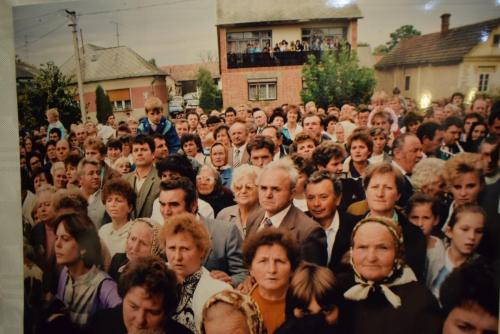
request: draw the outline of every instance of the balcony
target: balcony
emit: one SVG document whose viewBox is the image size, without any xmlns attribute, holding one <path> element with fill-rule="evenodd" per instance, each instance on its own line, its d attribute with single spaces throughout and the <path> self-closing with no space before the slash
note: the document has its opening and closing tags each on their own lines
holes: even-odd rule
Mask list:
<svg viewBox="0 0 500 334">
<path fill-rule="evenodd" d="M 228 67 L 230 69 L 240 68 L 263 67 L 286 66 L 298 65 L 302 65 L 307 62 L 309 55 L 314 55 L 318 61 L 321 56 L 321 51 L 317 50 L 318 51 L 289 51 L 269 53 L 270 52 L 246 53 L 227 53 Z"/>
</svg>

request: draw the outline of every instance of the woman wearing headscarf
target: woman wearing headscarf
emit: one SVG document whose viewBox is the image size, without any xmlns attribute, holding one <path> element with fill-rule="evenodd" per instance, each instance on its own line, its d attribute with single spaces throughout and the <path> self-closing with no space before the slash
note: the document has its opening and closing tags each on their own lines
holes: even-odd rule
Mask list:
<svg viewBox="0 0 500 334">
<path fill-rule="evenodd" d="M 224 208 L 234 205 L 234 196 L 230 190 L 222 185 L 221 175 L 211 166 L 207 165 L 203 165 L 198 172 L 196 179 L 196 188 L 200 198 L 210 204 L 214 211 L 214 214 L 216 215 Z"/>
<path fill-rule="evenodd" d="M 265 333 L 261 314 L 255 302 L 248 296 L 234 290 L 224 290 L 210 297 L 203 307 L 201 334 L 228 333 L 234 333 L 239 332 L 251 334 L 261 334 Z"/>
<path fill-rule="evenodd" d="M 339 277 L 339 284 L 344 292 L 344 297 L 346 301 L 344 316 L 341 320 L 346 326 L 347 332 L 355 334 L 374 333 L 397 334 L 440 333 L 442 322 L 437 301 L 431 293 L 417 279 L 411 268 L 405 264 L 403 235 L 400 226 L 390 218 L 372 216 L 362 220 L 354 227 L 351 238 L 351 265 L 354 272 Z"/>
</svg>

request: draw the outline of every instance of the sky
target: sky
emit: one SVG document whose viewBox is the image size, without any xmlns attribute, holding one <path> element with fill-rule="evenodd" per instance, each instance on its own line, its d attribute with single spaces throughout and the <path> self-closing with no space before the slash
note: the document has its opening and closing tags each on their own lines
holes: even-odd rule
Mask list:
<svg viewBox="0 0 500 334">
<path fill-rule="evenodd" d="M 48 61 L 53 61 L 60 66 L 73 54 L 73 45 L 71 31 L 63 9 L 74 11 L 78 14 L 79 26 L 82 30 L 84 42 L 106 47 L 117 45 L 116 28 L 119 32 L 119 43 L 130 47 L 146 59 L 154 58 L 158 66 L 197 63 L 209 55 L 217 56 L 217 46 L 215 0 L 84 0 L 58 3 L 14 7 L 14 19 L 16 52 L 21 59 L 37 66 Z M 413 25 L 424 34 L 440 31 L 440 14 L 451 13 L 450 28 L 500 17 L 500 0 L 324 0 L 330 3 L 357 3 L 364 17 L 359 20 L 358 42 L 369 43 L 372 48 L 389 41 L 389 34 L 401 26 L 407 24 Z"/>
</svg>

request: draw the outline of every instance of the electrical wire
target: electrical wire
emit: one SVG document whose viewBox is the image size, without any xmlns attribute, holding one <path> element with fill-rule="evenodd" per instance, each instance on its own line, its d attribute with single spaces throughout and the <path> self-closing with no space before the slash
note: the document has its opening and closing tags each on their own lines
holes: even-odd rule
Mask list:
<svg viewBox="0 0 500 334">
<path fill-rule="evenodd" d="M 199 1 L 197 0 L 179 0 L 175 1 L 171 1 L 162 3 L 158 3 L 149 5 L 145 5 L 133 7 L 123 8 L 114 9 L 98 11 L 85 13 L 77 14 L 77 16 L 85 16 L 98 15 L 105 14 L 135 10 L 148 8 L 164 6 L 173 5 L 175 4 L 188 2 Z"/>
<path fill-rule="evenodd" d="M 67 21 L 64 21 L 53 29 L 49 31 L 41 36 L 37 37 L 38 38 L 34 40 L 26 43 L 22 43 L 18 45 L 16 45 L 16 49 L 18 47 L 22 47 L 34 44 L 35 43 L 46 37 L 55 32 L 65 25 L 66 23 L 67 25 Z"/>
</svg>

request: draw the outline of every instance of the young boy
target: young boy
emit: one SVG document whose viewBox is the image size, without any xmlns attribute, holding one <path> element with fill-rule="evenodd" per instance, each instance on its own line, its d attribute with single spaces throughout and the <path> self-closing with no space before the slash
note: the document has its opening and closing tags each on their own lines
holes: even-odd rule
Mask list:
<svg viewBox="0 0 500 334">
<path fill-rule="evenodd" d="M 436 200 L 430 196 L 422 193 L 417 193 L 408 200 L 407 212 L 409 221 L 421 229 L 427 241 L 426 266 L 426 285 L 430 286 L 433 275 L 431 274 L 440 269 L 445 250 L 444 244 L 442 240 L 430 234 L 439 221 L 439 217 L 438 204 Z"/>
<path fill-rule="evenodd" d="M 167 118 L 163 116 L 163 105 L 161 100 L 156 97 L 149 97 L 145 102 L 145 111 L 147 117 L 142 119 L 138 127 L 138 132 L 144 134 L 152 136 L 157 133 L 162 135 L 167 143 L 169 152 L 177 152 L 180 148 L 180 141 L 176 131 L 175 127 Z"/>
</svg>

